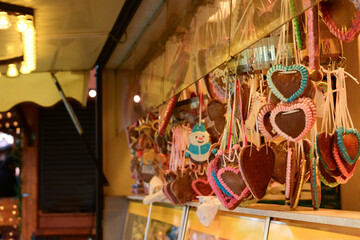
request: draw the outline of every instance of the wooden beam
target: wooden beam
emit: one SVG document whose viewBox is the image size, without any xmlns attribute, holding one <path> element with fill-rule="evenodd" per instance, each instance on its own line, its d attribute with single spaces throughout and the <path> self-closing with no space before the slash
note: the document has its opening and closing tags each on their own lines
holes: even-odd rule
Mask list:
<svg viewBox="0 0 360 240">
<path fill-rule="evenodd" d="M 70 230 L 78 228 L 85 228 L 90 229 L 94 227 L 95 227 L 95 214 L 91 213 L 40 213 L 39 216 L 39 227 L 38 225 L 39 230 L 46 229 L 58 229 L 65 228 Z"/>
<path fill-rule="evenodd" d="M 23 137 L 22 166 L 21 176 L 22 184 L 22 191 L 23 195 L 22 204 L 22 214 L 21 225 L 22 223 L 21 239 L 31 239 L 31 235 L 36 232 L 38 219 L 38 180 L 39 158 L 39 140 L 37 136 L 39 136 L 39 108 L 34 104 L 25 104 L 20 107 L 22 107 L 26 117 L 29 126 L 36 137 L 33 141 L 32 145 L 27 142 L 32 138 Z"/>
</svg>

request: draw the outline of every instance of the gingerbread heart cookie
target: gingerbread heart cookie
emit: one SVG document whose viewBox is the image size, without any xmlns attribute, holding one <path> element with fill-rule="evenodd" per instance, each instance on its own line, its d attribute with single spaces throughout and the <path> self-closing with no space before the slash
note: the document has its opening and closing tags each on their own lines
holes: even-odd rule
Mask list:
<svg viewBox="0 0 360 240">
<path fill-rule="evenodd" d="M 360 136 L 359 132 L 355 129 L 345 129 L 344 127 L 340 127 L 336 129 L 336 134 L 337 144 L 339 148 L 341 154 L 344 159 L 350 164 L 354 164 L 358 159 L 360 155 Z"/>
<path fill-rule="evenodd" d="M 267 82 L 270 89 L 277 98 L 284 102 L 289 102 L 293 101 L 301 95 L 304 91 L 307 86 L 308 76 L 308 72 L 306 68 L 302 65 L 295 64 L 297 65 L 286 66 L 284 65 L 276 65 L 272 67 L 268 70 L 267 77 Z"/>
<path fill-rule="evenodd" d="M 278 182 L 282 184 L 285 184 L 286 180 L 286 169 L 287 163 L 288 147 L 287 140 L 285 140 L 277 144 L 273 142 L 270 142 L 270 146 L 272 149 L 275 155 L 275 161 L 274 170 L 272 176 L 273 179 Z"/>
<path fill-rule="evenodd" d="M 210 196 L 214 193 L 210 185 L 209 184 L 208 180 L 207 180 L 200 178 L 198 179 L 193 180 L 192 185 L 192 187 L 197 196 Z"/>
<path fill-rule="evenodd" d="M 347 180 L 349 180 L 353 175 L 355 171 L 358 162 L 357 160 L 354 164 L 350 164 L 346 161 L 343 158 L 339 153 L 338 148 L 338 146 L 333 141 L 332 150 L 333 156 L 339 170 L 346 179 Z"/>
<path fill-rule="evenodd" d="M 260 108 L 259 113 L 257 119 L 259 127 L 259 130 L 262 135 L 269 140 L 271 140 L 277 137 L 278 136 L 276 132 L 271 124 L 270 119 L 271 111 L 276 107 L 272 104 L 266 104 Z"/>
<path fill-rule="evenodd" d="M 313 117 L 313 111 L 307 103 L 303 102 L 296 102 L 291 104 L 280 104 L 271 111 L 270 120 L 271 124 L 276 132 L 281 136 L 290 141 L 296 142 L 305 136 L 309 132 L 313 125 L 315 121 Z"/>
<path fill-rule="evenodd" d="M 254 147 L 250 146 L 245 147 L 241 152 L 240 159 L 240 168 L 242 177 L 252 194 L 255 198 L 259 199 L 263 198 L 266 192 L 267 187 L 270 181 L 273 171 L 275 163 L 275 155 L 273 151 L 270 146 L 263 145 L 258 149 Z"/>
<path fill-rule="evenodd" d="M 222 103 L 218 100 L 214 99 L 209 102 L 207 106 L 207 113 L 209 120 L 210 118 L 210 123 L 207 127 L 206 129 L 209 133 L 213 141 L 217 141 L 217 140 L 221 135 L 223 131 L 226 124 L 226 119 L 224 115 L 226 112 L 226 105 Z"/>
<path fill-rule="evenodd" d="M 239 168 L 227 167 L 220 169 L 217 174 L 217 178 L 218 178 L 221 185 L 225 188 L 227 193 L 228 193 L 236 199 L 239 200 L 244 198 L 248 193 L 249 192 L 242 178 Z"/>
<path fill-rule="evenodd" d="M 339 39 L 346 42 L 350 42 L 356 38 L 360 31 L 360 11 L 356 8 L 358 5 L 358 1 L 352 1 L 356 4 L 354 4 L 349 1 L 330 0 L 332 1 L 327 1 L 319 3 L 323 19 L 328 28 L 331 33 Z"/>
<path fill-rule="evenodd" d="M 177 172 L 177 176 L 175 180 L 170 184 L 170 187 L 172 192 L 175 196 L 180 204 L 182 205 L 190 201 L 195 197 L 195 193 L 193 190 L 191 185 L 193 180 L 190 175 L 191 169 L 187 168 L 183 173 L 178 168 Z"/>
<path fill-rule="evenodd" d="M 222 186 L 222 185 L 217 177 L 218 169 L 219 171 L 219 166 L 221 166 L 220 161 L 220 154 L 217 154 L 215 158 L 209 165 L 207 171 L 208 180 L 211 187 L 221 203 L 222 203 L 224 207 L 231 210 L 237 207 L 245 198 L 244 196 L 244 199 L 239 199 L 239 200 L 232 196 L 231 197 L 231 193 L 227 192 L 226 188 Z M 250 193 L 250 191 L 249 190 L 246 196 L 247 198 Z"/>
<path fill-rule="evenodd" d="M 332 154 L 332 147 L 333 137 L 325 132 L 322 132 L 316 135 L 316 148 L 317 154 L 320 160 L 325 168 L 330 170 L 334 170 L 338 167 L 337 166 Z"/>
</svg>

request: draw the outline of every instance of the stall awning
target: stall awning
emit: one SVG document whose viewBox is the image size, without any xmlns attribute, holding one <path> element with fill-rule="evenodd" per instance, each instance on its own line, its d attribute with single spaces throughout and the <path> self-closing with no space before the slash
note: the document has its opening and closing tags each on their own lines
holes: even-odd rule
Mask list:
<svg viewBox="0 0 360 240">
<path fill-rule="evenodd" d="M 18 104 L 24 102 L 32 102 L 44 107 L 52 106 L 61 100 L 59 93 L 52 79 L 51 73 L 46 72 L 41 73 L 33 73 L 29 75 L 22 75 L 16 78 L 0 77 L 0 112 L 6 111 Z M 65 71 L 63 72 L 57 72 L 56 75 L 61 86 L 67 98 L 75 99 L 84 106 L 86 105 L 89 76 L 89 73 L 84 71 Z"/>
</svg>

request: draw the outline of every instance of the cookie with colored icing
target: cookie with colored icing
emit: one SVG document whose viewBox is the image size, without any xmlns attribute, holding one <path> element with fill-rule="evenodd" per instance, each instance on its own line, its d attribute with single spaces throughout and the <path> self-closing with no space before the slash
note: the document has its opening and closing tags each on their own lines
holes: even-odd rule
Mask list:
<svg viewBox="0 0 360 240">
<path fill-rule="evenodd" d="M 289 104 L 279 104 L 271 111 L 270 120 L 272 126 L 277 133 L 281 136 L 290 141 L 296 142 L 305 136 L 310 130 L 315 122 L 314 117 L 314 111 L 309 103 L 305 100 L 303 101 L 299 101 Z"/>
<path fill-rule="evenodd" d="M 267 82 L 270 89 L 275 96 L 279 99 L 284 102 L 292 102 L 302 94 L 307 86 L 308 76 L 308 72 L 305 66 L 296 64 L 296 65 L 287 66 L 283 65 L 275 65 L 268 70 L 267 77 Z"/>
<path fill-rule="evenodd" d="M 257 119 L 258 124 L 260 133 L 266 138 L 266 139 L 271 140 L 277 137 L 278 135 L 274 129 L 270 121 L 270 119 L 271 111 L 276 107 L 272 104 L 266 104 L 260 108 Z"/>
<path fill-rule="evenodd" d="M 336 142 L 338 147 L 340 151 L 339 151 L 341 155 L 349 164 L 353 164 L 357 161 L 360 156 L 360 136 L 359 132 L 355 129 L 345 129 L 344 127 L 340 127 L 336 129 Z"/>
<path fill-rule="evenodd" d="M 244 198 L 242 199 L 237 199 L 229 193 L 223 185 L 222 185 L 217 176 L 219 168 L 220 170 L 221 168 L 221 164 L 220 160 L 221 156 L 220 154 L 217 154 L 215 158 L 209 165 L 207 171 L 208 180 L 211 187 L 214 192 L 224 207 L 231 210 L 235 208 L 245 199 L 249 196 L 250 192 L 245 185 L 242 186 L 244 194 Z"/>
<path fill-rule="evenodd" d="M 320 8 L 318 9 L 322 12 L 322 17 L 329 30 L 334 36 L 343 41 L 349 42 L 355 39 L 358 35 L 360 31 L 360 10 L 355 7 L 359 6 L 348 1 L 328 0 L 330 1 L 324 1 L 319 4 Z"/>
</svg>

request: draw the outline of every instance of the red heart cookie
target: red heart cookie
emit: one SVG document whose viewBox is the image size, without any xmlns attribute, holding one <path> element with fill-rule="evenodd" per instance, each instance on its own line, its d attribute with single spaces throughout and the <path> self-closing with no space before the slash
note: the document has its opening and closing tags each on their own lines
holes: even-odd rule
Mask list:
<svg viewBox="0 0 360 240">
<path fill-rule="evenodd" d="M 298 102 L 293 104 L 280 104 L 272 110 L 271 114 L 270 119 L 271 124 L 277 133 L 286 139 L 292 141 L 296 142 L 302 138 L 307 134 L 314 124 L 313 113 L 311 107 L 307 104 Z"/>
<path fill-rule="evenodd" d="M 210 196 L 214 193 L 208 181 L 200 178 L 198 179 L 193 180 L 192 185 L 192 187 L 195 192 L 197 196 Z"/>
<path fill-rule="evenodd" d="M 267 187 L 270 181 L 273 171 L 275 163 L 275 155 L 273 151 L 270 146 L 262 145 L 259 149 L 249 146 L 243 148 L 240 158 L 240 166 L 241 174 L 247 186 L 255 198 L 260 199 L 265 195 Z"/>
<path fill-rule="evenodd" d="M 237 199 L 239 200 L 244 198 L 247 194 L 248 190 L 242 178 L 239 168 L 227 167 L 220 169 L 217 174 L 218 179 L 221 184 L 227 191 L 229 193 Z"/>
<path fill-rule="evenodd" d="M 218 165 L 220 165 L 220 157 L 218 154 L 213 161 L 209 164 L 207 171 L 208 180 L 211 187 L 221 203 L 222 203 L 224 207 L 231 210 L 236 208 L 243 200 L 243 199 L 238 200 L 233 197 L 227 195 L 221 188 L 223 188 L 221 184 L 217 178 L 218 169 Z M 250 194 L 250 191 L 247 193 Z"/>
<path fill-rule="evenodd" d="M 275 108 L 273 104 L 266 104 L 260 108 L 259 113 L 257 119 L 259 127 L 259 130 L 262 135 L 269 140 L 271 140 L 277 137 L 277 134 L 273 128 L 270 121 L 270 117 L 271 111 Z"/>
<path fill-rule="evenodd" d="M 334 157 L 333 159 L 332 148 L 332 144 L 334 140 L 333 136 L 326 133 L 327 132 L 322 132 L 317 135 L 316 142 L 316 147 L 319 158 L 325 168 L 329 170 L 333 170 L 337 169 L 337 166 Z"/>
</svg>

